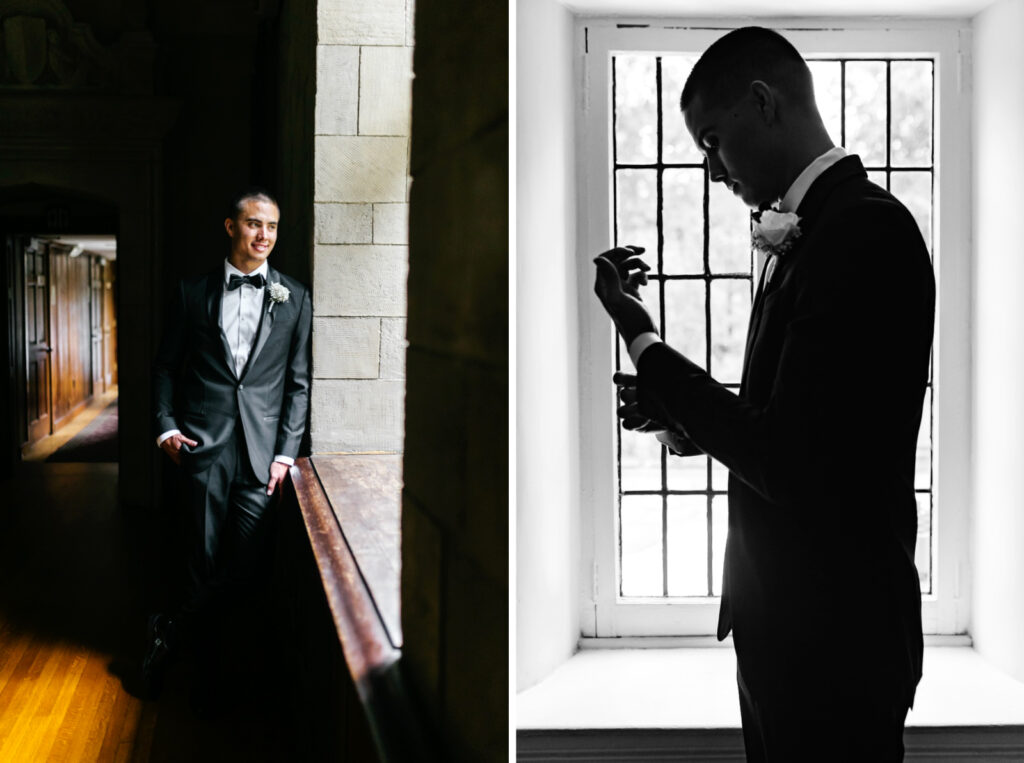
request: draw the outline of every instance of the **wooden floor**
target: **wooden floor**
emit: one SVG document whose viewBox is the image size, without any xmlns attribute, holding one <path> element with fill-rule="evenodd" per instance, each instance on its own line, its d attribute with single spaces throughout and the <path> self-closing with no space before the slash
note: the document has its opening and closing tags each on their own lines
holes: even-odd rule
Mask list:
<svg viewBox="0 0 1024 763">
<path fill-rule="evenodd" d="M 142 647 L 145 613 L 152 597 L 146 578 L 152 575 L 153 548 L 146 548 L 144 527 L 116 510 L 117 467 L 113 464 L 56 464 L 24 463 L 16 478 L 0 484 L 0 761 L 173 761 L 288 760 L 287 745 L 279 738 L 279 704 L 254 670 L 240 697 L 218 721 L 199 721 L 191 712 L 187 702 L 190 680 L 188 664 L 173 665 L 160 701 L 143 701 L 131 695 L 134 672 Z"/>
<path fill-rule="evenodd" d="M 23 448 L 22 457 L 24 461 L 44 461 L 73 438 L 87 426 L 112 402 L 118 398 L 118 388 L 116 384 L 104 393 L 95 397 L 86 408 L 58 430 Z"/>
</svg>

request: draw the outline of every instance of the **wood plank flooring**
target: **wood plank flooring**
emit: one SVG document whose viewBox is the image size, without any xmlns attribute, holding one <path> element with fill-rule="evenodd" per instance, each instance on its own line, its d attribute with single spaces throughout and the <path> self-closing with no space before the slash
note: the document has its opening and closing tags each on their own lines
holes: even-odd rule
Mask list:
<svg viewBox="0 0 1024 763">
<path fill-rule="evenodd" d="M 221 719 L 201 722 L 188 708 L 190 669 L 187 663 L 172 666 L 160 701 L 144 701 L 127 692 L 142 645 L 148 585 L 154 567 L 142 523 L 128 521 L 116 508 L 117 466 L 112 464 L 23 464 L 16 478 L 0 484 L 0 761 L 14 763 L 44 761 L 251 761 L 290 760 L 279 719 L 283 710 L 272 689 L 255 671 Z"/>
</svg>

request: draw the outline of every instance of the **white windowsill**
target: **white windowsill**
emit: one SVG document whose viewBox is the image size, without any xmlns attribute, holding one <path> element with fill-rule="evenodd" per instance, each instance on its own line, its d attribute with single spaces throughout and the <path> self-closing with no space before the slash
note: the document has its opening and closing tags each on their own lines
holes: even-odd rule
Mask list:
<svg viewBox="0 0 1024 763">
<path fill-rule="evenodd" d="M 516 721 L 518 729 L 725 729 L 741 727 L 735 679 L 735 653 L 729 648 L 658 648 L 654 649 L 587 649 L 578 652 L 541 682 L 517 695 Z M 1024 684 L 996 670 L 971 647 L 928 646 L 924 656 L 924 676 L 918 689 L 916 703 L 907 720 L 907 727 L 1024 726 Z"/>
</svg>

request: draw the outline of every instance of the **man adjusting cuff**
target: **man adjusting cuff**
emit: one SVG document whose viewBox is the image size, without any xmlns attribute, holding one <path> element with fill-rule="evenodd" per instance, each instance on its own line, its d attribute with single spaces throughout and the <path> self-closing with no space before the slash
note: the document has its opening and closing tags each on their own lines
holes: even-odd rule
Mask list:
<svg viewBox="0 0 1024 763">
<path fill-rule="evenodd" d="M 639 368 L 639 360 L 644 351 L 652 345 L 661 342 L 660 336 L 655 332 L 649 331 L 639 334 L 629 345 L 628 352 L 635 368 Z"/>
</svg>

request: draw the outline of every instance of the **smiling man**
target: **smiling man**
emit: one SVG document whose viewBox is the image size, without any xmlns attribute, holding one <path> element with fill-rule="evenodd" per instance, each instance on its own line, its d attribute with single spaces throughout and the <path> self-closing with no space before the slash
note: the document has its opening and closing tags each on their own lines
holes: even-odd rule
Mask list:
<svg viewBox="0 0 1024 763">
<path fill-rule="evenodd" d="M 267 262 L 277 240 L 280 208 L 269 192 L 253 187 L 234 198 L 223 225 L 230 240 L 230 254 L 212 273 L 181 283 L 172 299 L 163 337 L 154 364 L 155 427 L 158 445 L 183 470 L 190 525 L 189 591 L 177 613 L 150 616 L 142 670 L 143 690 L 155 696 L 167 661 L 182 643 L 190 645 L 198 657 L 200 682 L 193 696 L 197 708 L 207 709 L 216 690 L 215 615 L 255 574 L 266 551 L 273 499 L 297 455 L 306 424 L 309 399 L 311 300 L 305 286 L 271 268 Z"/>
<path fill-rule="evenodd" d="M 734 635 L 745 746 L 749 761 L 902 761 L 903 728 L 922 670 L 921 596 L 914 558 L 917 525 L 914 464 L 933 334 L 935 287 L 928 251 L 912 215 L 891 194 L 869 182 L 860 159 L 833 145 L 818 113 L 809 68 L 792 45 L 775 31 L 748 26 L 716 40 L 696 64 L 680 97 L 687 130 L 705 157 L 711 181 L 724 183 L 752 209 L 762 210 L 753 243 L 767 252 L 750 320 L 739 395 L 718 383 L 696 364 L 661 341 L 638 295 L 647 269 L 636 246 L 614 249 L 597 257 L 596 292 L 626 343 L 638 376 L 619 376 L 624 426 L 653 432 L 677 454 L 707 453 L 729 468 L 729 519 L 718 636 Z"/>
</svg>

